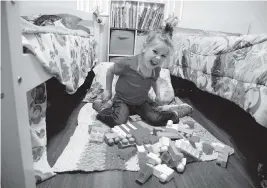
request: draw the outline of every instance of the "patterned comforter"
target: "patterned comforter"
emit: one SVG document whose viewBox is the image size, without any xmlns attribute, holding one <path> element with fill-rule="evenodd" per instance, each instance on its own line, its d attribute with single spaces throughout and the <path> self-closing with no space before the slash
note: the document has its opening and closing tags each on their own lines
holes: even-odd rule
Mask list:
<svg viewBox="0 0 267 188">
<path fill-rule="evenodd" d="M 253 116 L 258 123 L 267 128 L 267 34 L 235 36 L 212 36 L 190 35 L 179 35 L 178 33 L 173 36 L 174 46 L 175 46 L 173 59 L 169 66 L 172 75 L 191 81 L 200 89 L 227 99 L 237 104 L 247 112 Z"/>
<path fill-rule="evenodd" d="M 35 25 L 21 18 L 22 38 L 22 42 L 23 46 L 27 48 L 27 50 L 34 54 L 46 70 L 60 81 L 62 84 L 66 85 L 66 91 L 71 94 L 75 93 L 78 88 L 83 84 L 88 73 L 95 65 L 98 61 L 96 51 L 96 42 L 94 38 L 84 31 L 80 30 L 74 30 L 64 27 L 59 21 L 55 27 L 55 25 L 51 26 L 43 26 L 43 27 Z"/>
</svg>

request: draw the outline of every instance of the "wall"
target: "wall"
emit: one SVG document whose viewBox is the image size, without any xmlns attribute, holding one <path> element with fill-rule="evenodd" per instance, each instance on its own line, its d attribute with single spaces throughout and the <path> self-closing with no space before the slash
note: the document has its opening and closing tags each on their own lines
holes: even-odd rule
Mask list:
<svg viewBox="0 0 267 188">
<path fill-rule="evenodd" d="M 32 7 L 41 6 L 52 6 L 65 8 L 70 9 L 76 9 L 77 5 L 75 0 L 71 0 L 73 1 L 20 1 L 20 12 L 23 14 L 27 13 Z"/>
<path fill-rule="evenodd" d="M 252 1 L 189 1 L 185 0 L 183 3 L 182 21 L 179 23 L 179 27 L 191 28 L 196 29 L 202 29 L 218 31 L 231 32 L 236 32 L 246 34 L 248 33 L 251 34 L 267 33 L 267 2 L 261 1 L 256 2 Z M 178 6 L 175 12 L 178 17 L 180 11 Z"/>
</svg>

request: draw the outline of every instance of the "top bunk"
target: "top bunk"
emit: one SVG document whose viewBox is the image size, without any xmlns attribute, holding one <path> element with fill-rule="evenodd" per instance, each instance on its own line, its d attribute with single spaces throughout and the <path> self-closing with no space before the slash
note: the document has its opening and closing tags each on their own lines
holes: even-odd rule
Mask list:
<svg viewBox="0 0 267 188">
<path fill-rule="evenodd" d="M 69 94 L 73 94 L 83 83 L 89 71 L 95 66 L 98 61 L 98 51 L 97 44 L 99 40 L 99 27 L 94 18 L 93 14 L 73 9 L 65 8 L 60 7 L 60 4 L 55 4 L 52 2 L 44 4 L 37 2 L 15 2 L 16 6 L 10 6 L 8 11 L 7 22 L 11 29 L 8 37 L 12 42 L 17 41 L 16 45 L 10 45 L 10 51 L 11 55 L 16 49 L 20 51 L 22 47 L 21 67 L 18 74 L 23 80 L 24 91 L 27 91 L 46 81 L 52 77 L 56 77 L 62 84 L 66 86 L 66 90 Z"/>
</svg>

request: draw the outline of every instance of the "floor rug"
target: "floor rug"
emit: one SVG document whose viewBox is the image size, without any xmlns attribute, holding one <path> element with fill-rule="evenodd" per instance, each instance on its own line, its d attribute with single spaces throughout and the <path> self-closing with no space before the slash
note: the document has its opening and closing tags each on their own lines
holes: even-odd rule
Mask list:
<svg viewBox="0 0 267 188">
<path fill-rule="evenodd" d="M 122 160 L 117 154 L 118 149 L 117 145 L 110 147 L 104 142 L 99 144 L 97 143 L 90 142 L 89 126 L 97 124 L 104 128 L 108 131 L 109 129 L 106 125 L 95 119 L 97 113 L 92 107 L 92 103 L 88 103 L 81 108 L 78 117 L 78 124 L 73 135 L 70 139 L 68 144 L 62 153 L 53 167 L 54 172 L 84 171 L 88 172 L 93 171 L 118 170 L 138 171 L 139 169 L 137 154 L 127 161 Z M 197 122 L 190 117 L 191 116 L 187 116 L 180 119 L 180 123 L 190 120 L 195 122 L 194 129 L 194 134 L 200 137 L 201 141 L 209 144 L 216 143 L 223 144 Z M 216 151 L 213 156 L 202 156 L 204 161 L 210 161 L 216 159 Z M 151 126 L 142 121 L 140 121 L 138 126 L 146 127 L 151 128 Z M 234 151 L 231 147 L 230 155 L 234 153 Z"/>
</svg>

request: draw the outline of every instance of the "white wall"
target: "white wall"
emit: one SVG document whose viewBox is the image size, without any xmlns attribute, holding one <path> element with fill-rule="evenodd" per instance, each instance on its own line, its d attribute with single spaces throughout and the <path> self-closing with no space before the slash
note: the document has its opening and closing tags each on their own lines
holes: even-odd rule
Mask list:
<svg viewBox="0 0 267 188">
<path fill-rule="evenodd" d="M 256 2 L 252 1 L 189 1 L 185 0 L 183 3 L 183 7 L 182 18 L 179 27 L 191 28 L 196 29 L 202 29 L 218 31 L 231 32 L 236 32 L 245 34 L 249 33 L 253 33 L 257 34 L 262 33 L 267 33 L 267 2 L 261 1 Z M 179 10 L 177 7 L 176 11 L 177 17 L 179 14 Z"/>
<path fill-rule="evenodd" d="M 77 5 L 75 0 L 71 0 L 73 1 L 20 1 L 20 10 L 21 14 L 25 15 L 32 7 L 41 6 L 51 6 L 60 7 L 68 9 L 74 9 L 76 10 Z"/>
</svg>

